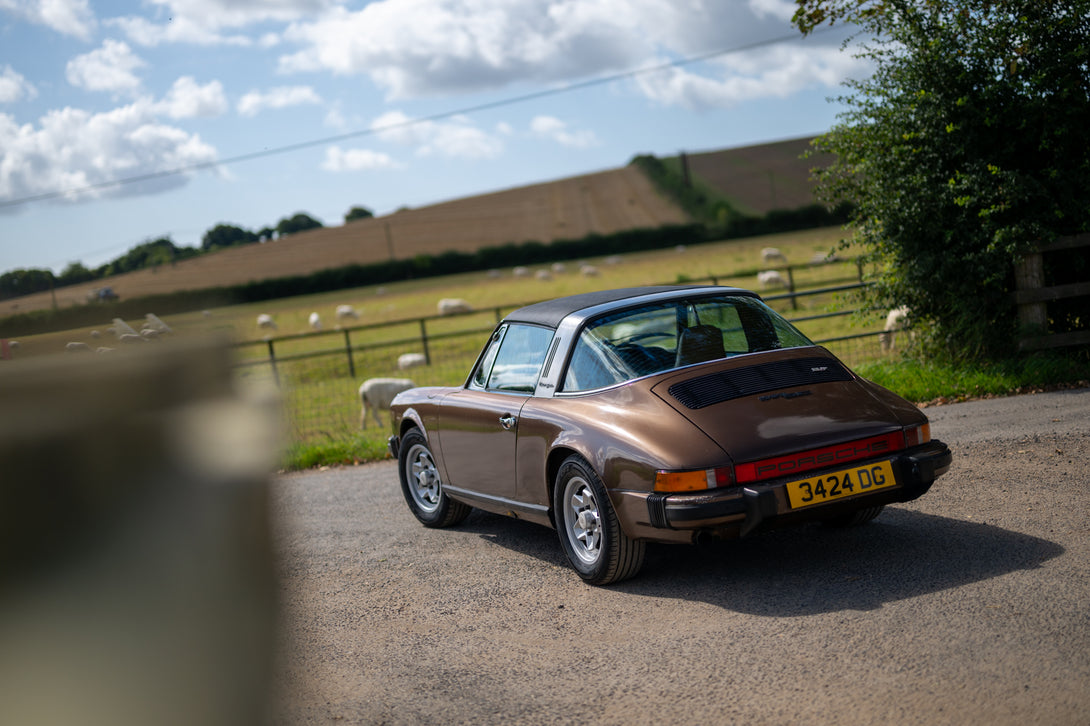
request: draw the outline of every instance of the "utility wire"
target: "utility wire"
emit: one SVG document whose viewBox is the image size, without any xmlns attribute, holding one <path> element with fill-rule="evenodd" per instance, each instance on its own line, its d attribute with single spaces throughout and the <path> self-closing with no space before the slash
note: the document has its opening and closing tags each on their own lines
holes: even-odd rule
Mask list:
<svg viewBox="0 0 1090 726">
<path fill-rule="evenodd" d="M 611 83 L 639 76 L 694 64 L 722 56 L 801 39 L 797 33 L 764 40 L 733 48 L 719 50 L 548 89 L 384 125 L 234 156 L 219 160 L 186 165 L 165 170 L 75 187 L 67 190 L 48 192 L 7 200 L 0 200 L 0 208 L 59 198 L 66 196 L 154 180 L 326 145 L 462 115 L 467 115 Z M 809 34 L 814 36 L 832 29 L 823 28 Z"/>
</svg>

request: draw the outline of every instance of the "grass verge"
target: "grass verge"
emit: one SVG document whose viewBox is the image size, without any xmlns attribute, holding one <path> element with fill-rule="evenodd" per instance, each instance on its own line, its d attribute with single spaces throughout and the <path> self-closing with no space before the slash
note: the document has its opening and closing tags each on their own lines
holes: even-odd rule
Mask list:
<svg viewBox="0 0 1090 726">
<path fill-rule="evenodd" d="M 854 367 L 858 374 L 875 382 L 920 405 L 937 405 L 979 398 L 987 398 L 1065 388 L 1090 387 L 1090 362 L 1085 355 L 1065 356 L 1052 354 L 1032 356 L 1023 359 L 972 365 L 934 362 L 911 359 L 872 361 Z"/>
</svg>

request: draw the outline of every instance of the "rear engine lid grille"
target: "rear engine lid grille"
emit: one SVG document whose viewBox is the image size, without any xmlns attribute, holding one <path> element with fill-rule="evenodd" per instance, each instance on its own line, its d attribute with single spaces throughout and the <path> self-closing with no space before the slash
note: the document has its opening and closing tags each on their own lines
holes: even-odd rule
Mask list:
<svg viewBox="0 0 1090 726">
<path fill-rule="evenodd" d="M 793 387 L 820 383 L 853 380 L 851 373 L 838 362 L 828 357 L 808 357 L 773 362 L 749 367 L 717 372 L 676 383 L 668 388 L 668 392 L 683 405 L 694 410 L 737 398 Z"/>
</svg>

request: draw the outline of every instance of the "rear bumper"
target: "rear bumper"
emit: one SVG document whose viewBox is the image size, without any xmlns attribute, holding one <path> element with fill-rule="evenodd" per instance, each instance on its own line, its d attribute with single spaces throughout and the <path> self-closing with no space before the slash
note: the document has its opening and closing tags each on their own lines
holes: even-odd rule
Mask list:
<svg viewBox="0 0 1090 726">
<path fill-rule="evenodd" d="M 797 523 L 824 519 L 849 511 L 890 503 L 911 501 L 925 494 L 935 480 L 949 469 L 953 458 L 949 449 L 942 441 L 931 441 L 926 444 L 902 451 L 889 458 L 897 484 L 893 487 L 832 501 L 825 504 L 794 510 L 790 509 L 785 486 L 790 479 L 780 479 L 741 488 L 736 487 L 693 494 L 650 494 L 646 501 L 652 528 L 671 530 L 721 530 L 725 536 L 744 536 L 765 525 Z"/>
</svg>

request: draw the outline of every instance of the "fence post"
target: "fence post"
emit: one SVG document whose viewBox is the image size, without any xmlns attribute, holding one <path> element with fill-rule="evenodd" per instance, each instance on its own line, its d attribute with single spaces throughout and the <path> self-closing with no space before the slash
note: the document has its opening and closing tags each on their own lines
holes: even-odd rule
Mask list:
<svg viewBox="0 0 1090 726">
<path fill-rule="evenodd" d="M 345 345 L 350 375 L 354 379 L 356 376 L 350 341 L 349 331 L 347 329 L 343 331 L 345 341 Z"/>
<path fill-rule="evenodd" d="M 798 307 L 797 298 L 795 294 L 795 285 L 793 275 L 792 268 L 789 266 L 785 268 L 788 276 L 788 289 L 791 296 L 791 301 L 792 309 L 797 311 Z"/>
<path fill-rule="evenodd" d="M 426 365 L 431 365 L 426 328 L 426 321 L 422 317 L 419 321 L 421 333 L 421 338 L 425 360 Z"/>
<path fill-rule="evenodd" d="M 270 363 L 275 383 L 278 387 L 280 385 L 280 381 L 277 368 L 273 341 L 270 339 L 266 341 L 268 349 Z"/>
<path fill-rule="evenodd" d="M 858 258 L 856 258 L 855 262 L 857 269 L 859 282 L 863 284 L 863 265 L 862 261 Z"/>
</svg>

